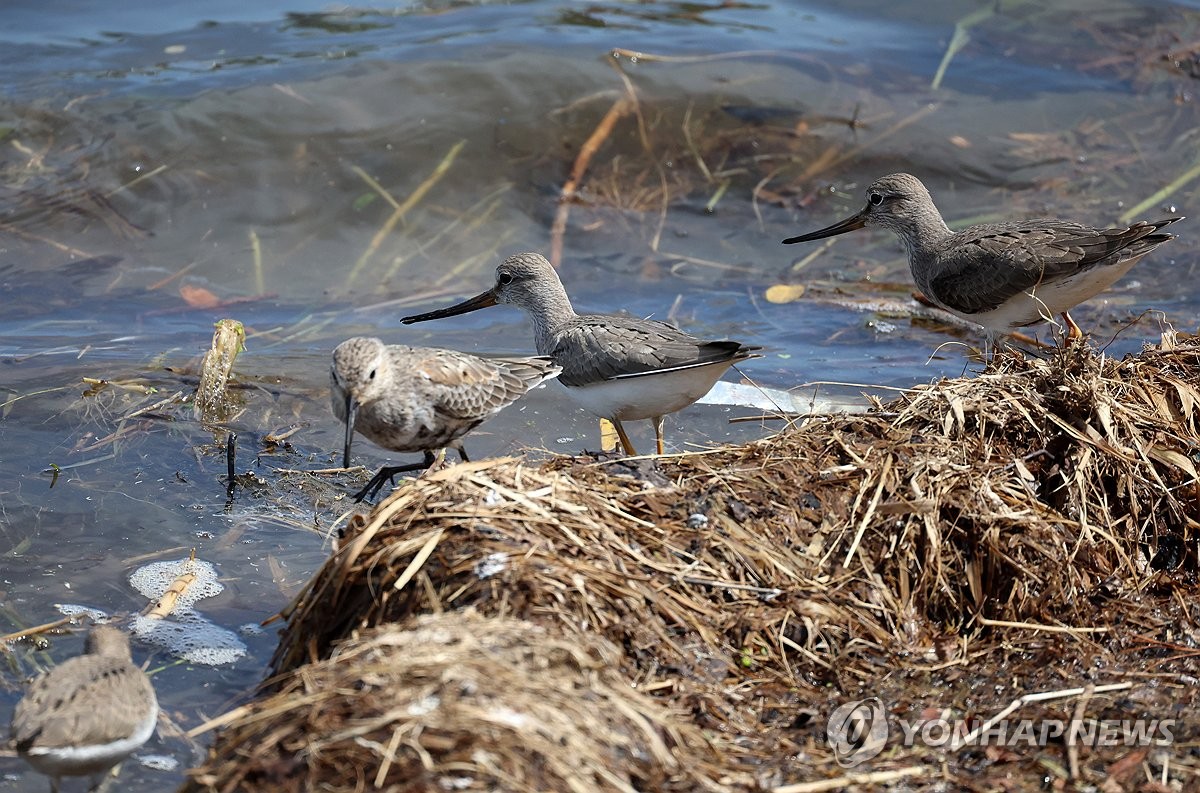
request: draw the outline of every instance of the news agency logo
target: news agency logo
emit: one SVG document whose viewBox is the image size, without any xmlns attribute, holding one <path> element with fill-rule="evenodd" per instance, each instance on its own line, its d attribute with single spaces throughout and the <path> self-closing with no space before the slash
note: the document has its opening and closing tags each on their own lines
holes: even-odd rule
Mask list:
<svg viewBox="0 0 1200 793">
<path fill-rule="evenodd" d="M 886 744 L 889 732 L 886 715 L 882 702 L 877 696 L 850 702 L 837 707 L 830 715 L 827 726 L 827 739 L 837 762 L 841 767 L 849 768 L 871 759 L 880 753 Z"/>
<path fill-rule="evenodd" d="M 899 728 L 898 743 L 906 747 L 918 745 L 955 751 L 965 746 L 1043 747 L 1053 742 L 1090 747 L 1168 745 L 1174 742 L 1175 719 L 1081 719 L 1077 720 L 1004 718 L 1004 713 L 985 722 L 978 719 L 949 719 L 944 717 L 911 720 L 895 719 Z M 844 703 L 831 713 L 827 725 L 827 740 L 839 765 L 846 768 L 854 767 L 877 756 L 887 744 L 890 732 L 886 710 L 878 696 Z"/>
</svg>

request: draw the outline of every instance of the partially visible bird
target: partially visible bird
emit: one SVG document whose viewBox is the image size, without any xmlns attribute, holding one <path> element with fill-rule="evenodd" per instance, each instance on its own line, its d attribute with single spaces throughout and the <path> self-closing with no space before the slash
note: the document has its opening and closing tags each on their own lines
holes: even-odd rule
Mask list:
<svg viewBox="0 0 1200 793">
<path fill-rule="evenodd" d="M 62 776 L 92 776 L 91 791 L 100 787 L 104 774 L 147 741 L 155 729 L 159 709 L 154 689 L 147 675 L 133 663 L 127 634 L 113 626 L 99 625 L 90 630 L 83 655 L 68 659 L 36 678 L 16 706 L 11 723 L 11 736 L 19 755 L 38 771 L 51 778 L 51 790 L 57 793 Z"/>
<path fill-rule="evenodd" d="M 331 370 L 331 405 L 334 415 L 345 424 L 344 467 L 348 467 L 353 434 L 355 430 L 381 447 L 395 452 L 424 452 L 423 463 L 383 467 L 355 497 L 356 502 L 373 495 L 398 473 L 428 468 L 435 460 L 434 449 L 455 448 L 464 462 L 469 459 L 458 439 L 541 383 L 558 375 L 561 369 L 546 357 L 503 357 L 487 358 L 447 349 L 387 345 L 378 338 L 356 337 L 340 343 L 333 352 Z"/>
<path fill-rule="evenodd" d="M 752 353 L 759 348 L 733 341 L 700 339 L 664 322 L 609 314 L 577 314 L 553 266 L 537 252 L 510 256 L 497 267 L 493 288 L 454 306 L 401 319 L 405 324 L 452 316 L 503 303 L 523 309 L 532 320 L 537 352 L 551 357 L 563 369 L 559 381 L 586 410 L 613 423 L 627 454 L 636 454 L 621 421 L 653 419 L 658 454 L 663 454 L 663 417 L 694 403 L 708 392 L 725 371 L 738 362 L 759 356 Z"/>
<path fill-rule="evenodd" d="M 1024 220 L 972 226 L 956 232 L 950 232 L 924 184 L 911 174 L 897 173 L 879 178 L 866 189 L 867 204 L 859 213 L 824 229 L 784 240 L 788 244 L 823 239 L 867 226 L 878 226 L 896 232 L 907 249 L 912 276 L 921 292 L 934 304 L 956 316 L 992 331 L 1007 333 L 1061 315 L 1072 339 L 1084 335 L 1067 311 L 1103 291 L 1125 274 L 1139 259 L 1176 236 L 1159 230 L 1183 218 L 1178 216 L 1154 221 L 1139 221 L 1127 227 L 1099 229 L 1066 220 L 1046 219 Z"/>
</svg>

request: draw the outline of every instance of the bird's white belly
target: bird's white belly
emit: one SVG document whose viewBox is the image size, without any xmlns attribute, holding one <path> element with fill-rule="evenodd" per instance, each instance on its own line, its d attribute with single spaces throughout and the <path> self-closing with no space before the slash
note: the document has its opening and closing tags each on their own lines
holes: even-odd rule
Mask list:
<svg viewBox="0 0 1200 793">
<path fill-rule="evenodd" d="M 1004 303 L 991 311 L 972 314 L 952 313 L 990 329 L 1005 330 L 1031 325 L 1043 321 L 1055 321 L 1058 315 L 1106 290 L 1129 270 L 1138 259 L 1134 258 L 1115 265 L 1087 270 L 1065 278 L 1043 284 L 1014 296 Z"/>
<path fill-rule="evenodd" d="M 143 718 L 130 735 L 101 744 L 85 744 L 77 746 L 37 747 L 30 749 L 25 758 L 30 765 L 40 772 L 49 776 L 80 776 L 100 773 L 109 769 L 147 742 L 156 725 L 158 709 L 156 704 Z"/>
<path fill-rule="evenodd" d="M 719 361 L 708 365 L 621 379 L 608 380 L 582 386 L 565 387 L 569 394 L 586 410 L 600 417 L 624 421 L 653 418 L 675 412 L 693 403 L 706 394 L 726 370 L 732 365 L 733 361 Z"/>
</svg>

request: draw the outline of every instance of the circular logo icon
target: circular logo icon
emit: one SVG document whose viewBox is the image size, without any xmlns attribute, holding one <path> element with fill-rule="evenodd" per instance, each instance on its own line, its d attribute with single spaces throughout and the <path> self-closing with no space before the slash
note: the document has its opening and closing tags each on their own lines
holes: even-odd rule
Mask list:
<svg viewBox="0 0 1200 793">
<path fill-rule="evenodd" d="M 843 767 L 853 767 L 878 755 L 886 744 L 889 730 L 883 704 L 877 696 L 850 702 L 837 707 L 830 715 L 827 725 L 827 740 L 839 765 Z"/>
</svg>

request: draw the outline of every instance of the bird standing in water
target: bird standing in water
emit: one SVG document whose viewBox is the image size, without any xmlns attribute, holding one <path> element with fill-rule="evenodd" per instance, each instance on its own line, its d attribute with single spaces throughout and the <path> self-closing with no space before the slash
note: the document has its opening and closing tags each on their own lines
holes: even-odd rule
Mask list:
<svg viewBox="0 0 1200 793">
<path fill-rule="evenodd" d="M 494 286 L 475 297 L 447 308 L 401 319 L 405 324 L 452 316 L 499 304 L 510 304 L 524 310 L 532 319 L 537 352 L 551 357 L 563 370 L 558 380 L 586 410 L 613 423 L 626 454 L 637 454 L 621 422 L 628 420 L 653 419 L 658 454 L 663 454 L 663 417 L 686 407 L 705 395 L 730 366 L 753 357 L 758 348 L 727 340 L 701 340 L 665 322 L 606 314 L 577 314 L 553 266 L 540 254 L 526 253 L 509 257 L 497 266 Z"/>
<path fill-rule="evenodd" d="M 557 375 L 561 369 L 546 357 L 486 358 L 446 349 L 387 345 L 377 338 L 355 337 L 340 343 L 333 352 L 331 370 L 331 408 L 336 417 L 346 423 L 343 466 L 348 468 L 353 435 L 355 430 L 383 448 L 399 452 L 424 452 L 422 463 L 383 467 L 355 497 L 356 502 L 373 495 L 398 473 L 428 468 L 435 461 L 434 449 L 455 448 L 463 461 L 469 460 L 459 438 L 536 386 Z"/>
<path fill-rule="evenodd" d="M 101 624 L 91 629 L 82 655 L 64 661 L 36 678 L 15 708 L 11 724 L 12 739 L 19 754 L 35 769 L 51 778 L 51 790 L 57 793 L 61 776 L 92 776 L 91 791 L 100 789 L 104 774 L 148 741 L 156 726 L 159 709 L 153 686 L 144 671 L 133 663 L 128 638 L 119 628 Z"/>
<path fill-rule="evenodd" d="M 955 316 L 1003 334 L 1061 315 L 1072 339 L 1084 335 L 1067 311 L 1108 288 L 1146 255 L 1175 236 L 1159 230 L 1183 218 L 1171 217 L 1156 221 L 1139 221 L 1127 227 L 1099 229 L 1066 220 L 1038 219 L 972 226 L 957 232 L 950 231 L 924 185 L 913 175 L 898 173 L 882 177 L 866 188 L 867 205 L 859 213 L 824 229 L 784 240 L 785 244 L 818 240 L 872 225 L 888 229 L 899 235 L 908 253 L 911 274 L 919 289 L 932 302 Z"/>
</svg>

